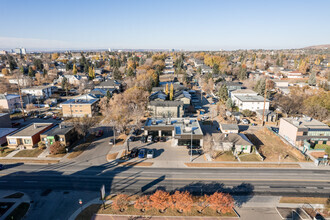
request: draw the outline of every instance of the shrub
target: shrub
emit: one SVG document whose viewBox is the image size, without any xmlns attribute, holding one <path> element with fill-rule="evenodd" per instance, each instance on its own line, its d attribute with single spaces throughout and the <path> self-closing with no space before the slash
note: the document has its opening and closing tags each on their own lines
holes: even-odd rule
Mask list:
<svg viewBox="0 0 330 220">
<path fill-rule="evenodd" d="M 190 211 L 193 204 L 193 200 L 189 192 L 181 192 L 177 191 L 171 196 L 172 206 L 175 208 L 180 212 Z"/>
<path fill-rule="evenodd" d="M 256 115 L 256 113 L 247 109 L 246 109 L 242 111 L 242 114 L 246 117 L 252 117 Z"/>
<path fill-rule="evenodd" d="M 122 194 L 118 194 L 120 195 L 117 195 L 113 201 L 113 207 L 118 210 L 122 212 L 127 208 L 129 204 L 129 200 L 128 195 Z"/>
<path fill-rule="evenodd" d="M 38 148 L 41 150 L 46 148 L 46 147 L 44 143 L 40 141 L 39 143 L 38 141 Z"/>
<path fill-rule="evenodd" d="M 65 146 L 60 143 L 60 141 L 55 141 L 49 148 L 50 154 L 52 154 L 53 155 L 66 153 L 66 151 Z"/>
<path fill-rule="evenodd" d="M 140 209 L 143 213 L 146 210 L 151 208 L 151 202 L 148 196 L 144 195 L 146 196 L 142 196 L 137 199 L 134 205 L 134 206 L 136 209 Z"/>
<path fill-rule="evenodd" d="M 204 196 L 199 198 L 199 200 L 197 204 L 198 212 L 202 213 L 204 209 L 208 207 L 209 206 L 209 202 L 208 202 L 209 200 L 209 196 L 205 195 Z"/>
<path fill-rule="evenodd" d="M 156 208 L 157 209 L 161 212 L 164 212 L 170 205 L 170 197 L 169 193 L 161 190 L 157 190 L 154 194 L 150 196 L 150 200 L 152 203 L 152 207 Z"/>
<path fill-rule="evenodd" d="M 211 208 L 215 210 L 219 213 L 223 213 L 223 214 L 227 213 L 231 211 L 234 205 L 234 201 L 232 197 L 228 194 L 216 192 L 210 196 L 208 200 L 210 207 Z"/>
</svg>

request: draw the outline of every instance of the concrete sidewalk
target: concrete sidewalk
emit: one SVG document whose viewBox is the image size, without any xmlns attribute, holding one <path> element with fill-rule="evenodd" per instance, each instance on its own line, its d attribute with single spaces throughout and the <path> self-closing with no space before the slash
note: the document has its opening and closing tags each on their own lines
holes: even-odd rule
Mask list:
<svg viewBox="0 0 330 220">
<path fill-rule="evenodd" d="M 24 193 L 23 193 L 24 195 L 20 198 L 6 198 L 4 197 L 9 196 L 15 193 L 17 193 L 17 191 L 1 191 L 0 189 L 0 202 L 11 202 L 15 204 L 7 210 L 0 218 L 0 220 L 6 219 L 8 215 L 10 215 L 15 208 L 19 206 L 22 203 L 30 203 L 31 199 L 30 200 L 29 196 Z"/>
</svg>

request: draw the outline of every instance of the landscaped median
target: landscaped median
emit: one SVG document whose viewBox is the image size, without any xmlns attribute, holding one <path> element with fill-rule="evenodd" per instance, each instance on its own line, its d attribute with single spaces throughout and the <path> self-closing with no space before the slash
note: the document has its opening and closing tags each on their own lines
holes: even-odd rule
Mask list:
<svg viewBox="0 0 330 220">
<path fill-rule="evenodd" d="M 133 196 L 129 196 L 125 194 L 114 195 L 106 198 L 105 207 L 101 203 L 91 205 L 86 208 L 76 216 L 76 219 L 90 219 L 95 215 L 99 215 L 101 216 L 106 215 L 110 218 L 113 216 L 117 216 L 136 217 L 134 216 L 153 217 L 200 217 L 204 218 L 211 217 L 229 217 L 236 219 L 237 215 L 234 209 L 234 199 L 229 194 L 217 192 L 211 195 L 198 196 L 193 196 L 188 192 L 181 192 L 177 191 L 172 194 L 162 190 L 158 190 L 151 195 Z"/>
</svg>

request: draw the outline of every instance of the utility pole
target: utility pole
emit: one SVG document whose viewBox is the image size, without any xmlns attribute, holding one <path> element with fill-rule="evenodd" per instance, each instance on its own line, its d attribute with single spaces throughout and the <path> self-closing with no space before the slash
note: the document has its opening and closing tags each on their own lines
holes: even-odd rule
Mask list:
<svg viewBox="0 0 330 220">
<path fill-rule="evenodd" d="M 265 84 L 264 99 L 263 111 L 262 122 L 262 126 L 266 125 L 265 124 L 264 120 L 265 114 L 265 107 L 266 103 L 267 91 L 267 81 L 268 79 L 265 80 Z"/>
<path fill-rule="evenodd" d="M 25 116 L 24 108 L 23 105 L 23 101 L 21 92 L 20 83 L 19 79 L 17 78 L 18 87 L 19 91 L 20 101 L 22 112 L 23 117 L 24 121 L 26 121 Z"/>
</svg>

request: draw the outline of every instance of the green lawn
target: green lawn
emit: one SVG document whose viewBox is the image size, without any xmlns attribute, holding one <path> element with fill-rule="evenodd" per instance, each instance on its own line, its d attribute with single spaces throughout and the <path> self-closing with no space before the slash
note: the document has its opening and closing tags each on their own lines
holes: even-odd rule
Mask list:
<svg viewBox="0 0 330 220">
<path fill-rule="evenodd" d="M 18 152 L 18 153 L 13 156 L 15 157 L 36 157 L 40 155 L 43 151 L 42 149 L 34 148 L 36 149 L 22 150 Z"/>
<path fill-rule="evenodd" d="M 323 144 L 316 144 L 314 148 L 315 149 L 327 149 L 325 148 L 330 147 L 329 145 Z"/>
</svg>

